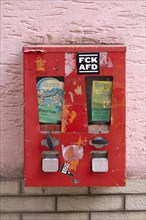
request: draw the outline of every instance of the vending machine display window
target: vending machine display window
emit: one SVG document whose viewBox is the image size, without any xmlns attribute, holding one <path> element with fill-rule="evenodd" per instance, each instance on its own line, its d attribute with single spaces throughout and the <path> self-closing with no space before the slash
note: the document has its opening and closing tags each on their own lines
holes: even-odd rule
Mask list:
<svg viewBox="0 0 146 220">
<path fill-rule="evenodd" d="M 110 128 L 111 117 L 112 105 L 112 91 L 113 77 L 111 76 L 87 76 L 86 79 L 86 94 L 87 100 L 88 120 L 88 129 L 89 133 L 108 133 Z"/>
<path fill-rule="evenodd" d="M 64 77 L 55 77 L 50 76 L 48 77 L 37 77 L 37 85 L 38 105 L 38 110 L 39 116 L 40 130 L 43 132 L 57 132 L 61 131 L 62 111 L 63 104 L 64 90 Z"/>
</svg>

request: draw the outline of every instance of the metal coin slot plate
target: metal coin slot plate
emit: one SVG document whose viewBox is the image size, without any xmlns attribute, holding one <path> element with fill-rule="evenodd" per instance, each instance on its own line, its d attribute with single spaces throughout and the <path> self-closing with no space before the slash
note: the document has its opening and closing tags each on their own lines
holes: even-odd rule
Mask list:
<svg viewBox="0 0 146 220">
<path fill-rule="evenodd" d="M 92 151 L 91 154 L 91 170 L 94 172 L 108 172 L 108 152 L 106 151 Z"/>
<path fill-rule="evenodd" d="M 59 169 L 59 155 L 58 151 L 43 151 L 42 154 L 43 155 L 42 162 L 42 170 L 45 172 L 57 172 Z"/>
</svg>

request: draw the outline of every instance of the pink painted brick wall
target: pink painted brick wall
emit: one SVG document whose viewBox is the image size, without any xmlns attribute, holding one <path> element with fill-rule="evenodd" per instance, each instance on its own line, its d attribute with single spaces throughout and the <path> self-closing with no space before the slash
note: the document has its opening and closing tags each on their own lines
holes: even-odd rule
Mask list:
<svg viewBox="0 0 146 220">
<path fill-rule="evenodd" d="M 0 101 L 1 109 L 1 131 L 0 135 L 1 151 L 0 161 L 1 169 L 1 176 L 7 178 L 15 178 L 23 176 L 23 66 L 22 47 L 28 43 L 70 44 L 71 43 L 93 44 L 104 43 L 110 44 L 115 43 L 124 43 L 127 47 L 127 69 L 126 73 L 127 91 L 127 158 L 127 177 L 144 177 L 145 173 L 145 142 L 146 138 L 145 133 L 145 51 L 145 1 L 143 0 L 89 0 L 30 0 L 1 0 L 1 62 L 0 66 L 1 70 L 1 97 Z"/>
</svg>

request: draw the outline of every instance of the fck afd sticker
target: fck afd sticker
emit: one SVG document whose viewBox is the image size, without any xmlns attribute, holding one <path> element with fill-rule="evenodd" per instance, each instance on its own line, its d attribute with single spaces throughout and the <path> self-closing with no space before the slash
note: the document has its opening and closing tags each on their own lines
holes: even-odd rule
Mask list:
<svg viewBox="0 0 146 220">
<path fill-rule="evenodd" d="M 97 52 L 95 53 L 77 53 L 77 66 L 78 74 L 99 74 L 100 69 L 99 68 L 99 53 Z"/>
</svg>

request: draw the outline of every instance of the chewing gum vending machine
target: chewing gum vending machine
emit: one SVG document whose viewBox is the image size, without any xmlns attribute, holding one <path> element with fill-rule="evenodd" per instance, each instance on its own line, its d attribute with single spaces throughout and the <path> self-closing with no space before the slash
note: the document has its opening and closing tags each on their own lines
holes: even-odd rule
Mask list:
<svg viewBox="0 0 146 220">
<path fill-rule="evenodd" d="M 126 48 L 122 45 L 73 45 L 69 46 L 57 45 L 24 46 L 24 137 L 25 185 L 28 186 L 125 186 L 125 101 L 125 54 Z"/>
</svg>

